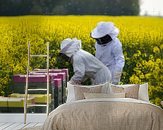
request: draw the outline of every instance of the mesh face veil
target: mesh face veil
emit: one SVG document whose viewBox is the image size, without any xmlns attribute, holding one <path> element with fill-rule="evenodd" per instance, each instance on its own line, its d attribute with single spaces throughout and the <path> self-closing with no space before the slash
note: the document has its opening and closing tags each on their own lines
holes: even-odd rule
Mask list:
<svg viewBox="0 0 163 130">
<path fill-rule="evenodd" d="M 110 35 L 106 34 L 108 35 L 106 35 L 103 37 L 99 38 L 95 38 L 95 39 L 97 42 L 97 44 L 102 45 L 106 44 L 111 41 L 112 41 L 112 37 L 111 39 Z"/>
</svg>

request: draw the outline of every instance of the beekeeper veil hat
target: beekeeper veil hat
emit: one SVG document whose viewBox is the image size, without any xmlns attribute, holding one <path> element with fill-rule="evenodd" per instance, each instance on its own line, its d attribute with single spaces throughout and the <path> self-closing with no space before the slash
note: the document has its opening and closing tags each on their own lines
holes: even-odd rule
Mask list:
<svg viewBox="0 0 163 130">
<path fill-rule="evenodd" d="M 76 52 L 81 49 L 81 40 L 79 40 L 76 38 L 71 38 L 73 39 L 69 38 L 64 39 L 61 43 L 61 52 L 59 53 L 64 53 L 65 54 L 69 57 L 70 57 Z"/>
<path fill-rule="evenodd" d="M 109 35 L 110 35 L 112 39 L 116 38 L 117 37 L 119 33 L 119 29 L 116 27 L 115 27 L 114 23 L 110 22 L 105 22 L 104 21 L 97 23 L 97 26 L 93 29 L 91 33 L 91 37 L 97 39 L 95 38 L 99 38 L 103 37 L 108 34 Z"/>
</svg>

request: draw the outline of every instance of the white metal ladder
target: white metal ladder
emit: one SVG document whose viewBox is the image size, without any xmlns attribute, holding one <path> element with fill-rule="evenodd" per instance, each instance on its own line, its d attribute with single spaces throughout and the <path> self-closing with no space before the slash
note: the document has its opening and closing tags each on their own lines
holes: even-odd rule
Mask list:
<svg viewBox="0 0 163 130">
<path fill-rule="evenodd" d="M 48 117 L 49 111 L 49 42 L 45 43 L 47 44 L 47 54 L 43 55 L 45 54 L 37 55 L 31 55 L 30 52 L 30 42 L 28 42 L 28 60 L 27 67 L 26 82 L 25 90 L 24 105 L 24 124 L 26 124 L 27 118 L 27 110 L 28 106 L 34 106 L 38 107 L 36 106 L 46 107 L 46 114 Z M 47 66 L 46 70 L 47 68 L 47 74 L 46 72 L 47 80 L 47 88 L 45 89 L 29 89 L 29 82 L 30 66 L 30 57 L 46 57 Z M 28 91 L 47 91 L 46 95 L 47 95 L 46 99 L 47 99 L 46 105 L 42 104 L 28 104 Z"/>
</svg>

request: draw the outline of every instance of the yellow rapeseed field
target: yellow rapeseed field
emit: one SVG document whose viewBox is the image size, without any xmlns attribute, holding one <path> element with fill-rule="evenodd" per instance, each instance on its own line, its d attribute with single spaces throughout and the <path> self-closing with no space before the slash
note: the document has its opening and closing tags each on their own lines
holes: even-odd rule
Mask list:
<svg viewBox="0 0 163 130">
<path fill-rule="evenodd" d="M 59 51 L 60 45 L 60 41 L 68 37 L 72 38 L 76 37 L 82 40 L 82 44 L 83 48 L 93 54 L 95 53 L 94 44 L 94 40 L 90 38 L 90 33 L 92 29 L 96 26 L 97 22 L 102 21 L 110 21 L 114 22 L 116 26 L 120 29 L 120 33 L 119 37 L 123 45 L 123 49 L 125 56 L 126 61 L 122 79 L 122 84 L 131 83 L 140 83 L 149 82 L 149 87 L 150 101 L 160 106 L 160 101 L 163 100 L 163 71 L 162 67 L 163 59 L 163 18 L 157 17 L 131 17 L 119 16 L 115 17 L 105 16 L 21 16 L 17 17 L 0 17 L 0 76 L 0 95 L 4 95 L 7 93 L 6 88 L 11 85 L 12 75 L 18 73 L 25 73 L 26 69 L 27 59 L 27 43 L 29 40 L 32 45 L 32 53 L 45 53 L 44 48 L 46 41 L 50 42 L 50 53 L 52 56 L 50 60 L 50 67 L 53 68 L 60 67 L 59 63 L 56 61 L 56 57 Z M 43 60 L 39 60 L 33 63 L 33 65 L 37 64 L 36 67 L 44 66 Z"/>
</svg>

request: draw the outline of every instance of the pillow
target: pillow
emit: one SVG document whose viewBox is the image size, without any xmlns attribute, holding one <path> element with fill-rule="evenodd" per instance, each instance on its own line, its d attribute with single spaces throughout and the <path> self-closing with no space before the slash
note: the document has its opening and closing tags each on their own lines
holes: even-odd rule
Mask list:
<svg viewBox="0 0 163 130">
<path fill-rule="evenodd" d="M 137 84 L 132 84 L 120 85 L 116 85 L 112 84 L 111 87 L 112 85 L 112 91 L 115 93 L 125 93 L 125 97 L 127 98 L 131 98 L 138 99 L 139 87 L 139 85 Z"/>
<path fill-rule="evenodd" d="M 75 101 L 74 89 L 74 85 L 73 85 L 68 82 L 67 83 L 67 98 L 66 103 L 70 102 Z"/>
<path fill-rule="evenodd" d="M 71 102 L 76 100 L 75 97 L 74 87 L 75 85 L 73 85 L 68 82 L 67 83 L 67 98 L 66 103 Z M 77 86 L 89 88 L 93 87 L 102 86 L 101 91 L 103 93 L 111 93 L 111 84 L 107 82 L 107 83 L 102 84 L 98 85 L 86 85 L 88 86 L 84 85 L 76 85 Z"/>
<path fill-rule="evenodd" d="M 161 101 L 161 104 L 163 108 L 163 101 Z"/>
<path fill-rule="evenodd" d="M 101 93 L 112 93 L 111 84 L 108 82 L 105 83 L 96 85 L 74 85 L 74 86 L 87 87 L 89 88 L 92 87 L 102 86 Z"/>
<path fill-rule="evenodd" d="M 88 87 L 74 86 L 75 98 L 75 100 L 80 100 L 85 98 L 84 95 L 84 93 L 101 93 L 102 87 L 102 86 Z"/>
<path fill-rule="evenodd" d="M 145 84 L 140 84 L 139 87 L 138 99 L 141 100 L 148 102 L 149 102 L 148 88 L 148 83 L 143 83 Z"/>
<path fill-rule="evenodd" d="M 99 93 L 84 93 L 84 97 L 87 99 L 96 98 L 125 98 L 125 93 L 115 93 L 111 94 Z"/>
</svg>

